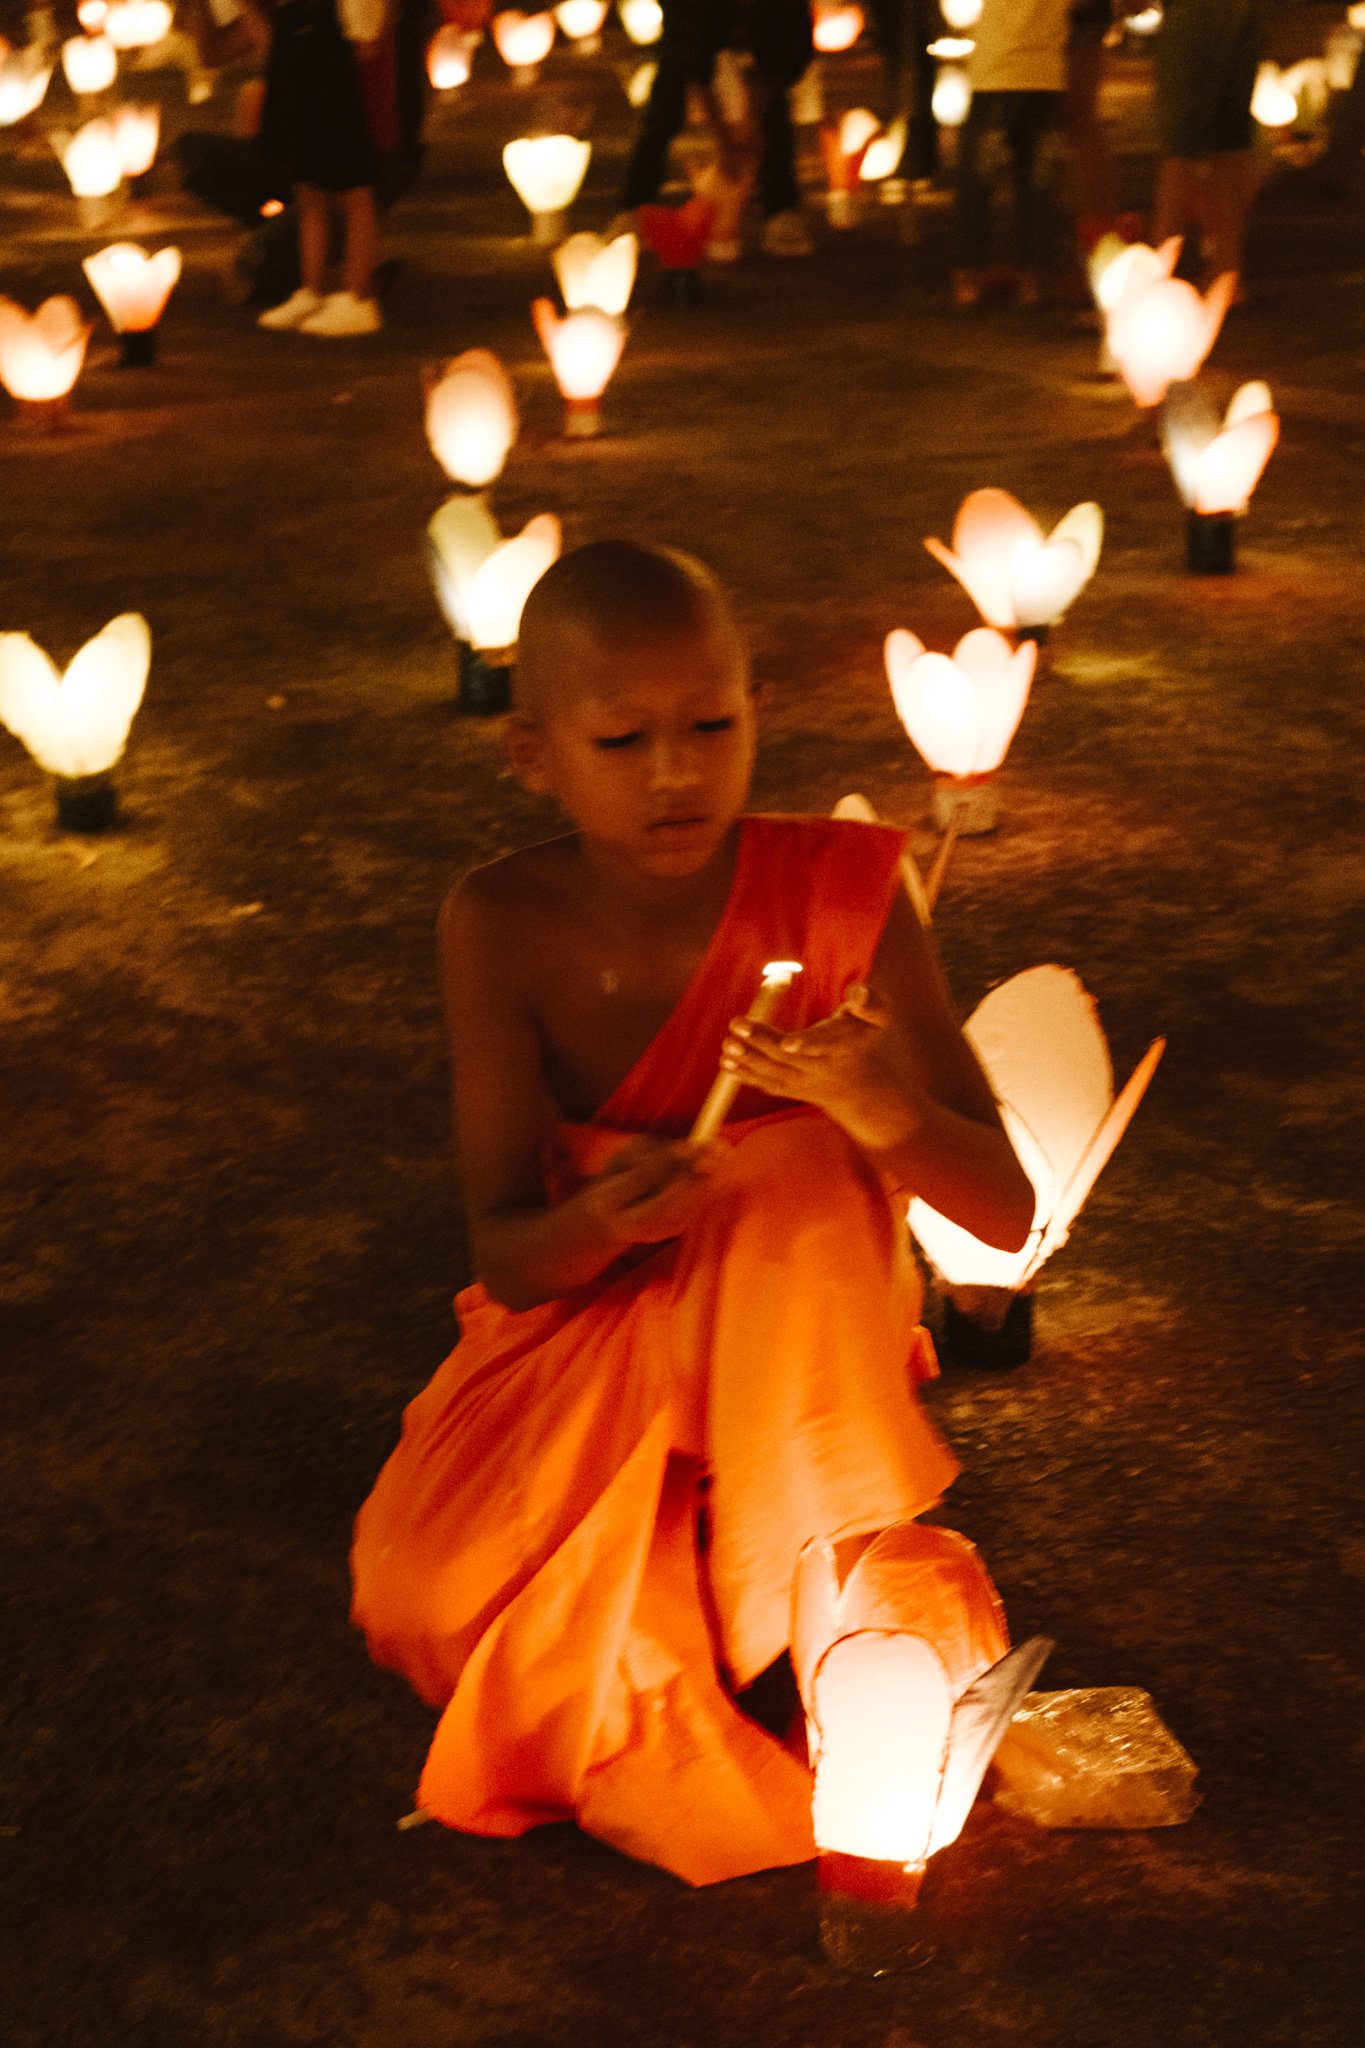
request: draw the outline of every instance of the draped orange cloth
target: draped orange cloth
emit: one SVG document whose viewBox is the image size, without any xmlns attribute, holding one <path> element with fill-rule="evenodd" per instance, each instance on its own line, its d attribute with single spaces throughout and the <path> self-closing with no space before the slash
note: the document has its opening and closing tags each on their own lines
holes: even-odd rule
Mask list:
<svg viewBox="0 0 1365 2048">
<path fill-rule="evenodd" d="M 857 1149 L 824 1114 L 744 1091 L 721 1135 L 728 1150 L 702 1218 L 679 1240 L 563 1299 L 513 1313 L 474 1285 L 459 1294 L 460 1343 L 405 1413 L 402 1437 L 357 1520 L 353 1614 L 377 1662 L 401 1671 L 442 1714 L 418 1789 L 419 1803 L 448 1826 L 499 1836 L 562 1818 L 697 1885 L 811 1857 L 810 1778 L 802 1763 L 736 1708 L 732 1698 L 787 1647 L 794 1563 L 808 1538 L 861 1533 L 915 1517 L 938 1499 L 958 1468 L 914 1398 L 913 1383 L 935 1369 L 901 1208 Z M 553 1123 L 546 1156 L 551 1199 L 598 1169 L 629 1133 L 687 1131 L 711 1084 L 728 1021 L 748 1008 L 768 959 L 804 962 L 779 1019 L 794 1028 L 828 1014 L 870 967 L 898 881 L 902 834 L 854 822 L 752 816 L 743 820 L 729 902 L 679 1006 L 611 1098 L 588 1124 Z M 698 1483 L 705 1483 L 707 1543 L 698 1553 Z"/>
</svg>

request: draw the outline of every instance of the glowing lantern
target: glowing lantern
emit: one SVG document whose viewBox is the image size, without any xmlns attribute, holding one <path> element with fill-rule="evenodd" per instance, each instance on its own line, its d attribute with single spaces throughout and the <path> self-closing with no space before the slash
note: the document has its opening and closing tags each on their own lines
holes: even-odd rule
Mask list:
<svg viewBox="0 0 1365 2048">
<path fill-rule="evenodd" d="M 592 48 L 597 45 L 608 10 L 607 0 L 560 0 L 554 11 L 559 28 L 570 41 Z"/>
<path fill-rule="evenodd" d="M 1161 25 L 1164 18 L 1164 9 L 1159 5 L 1150 5 L 1124 17 L 1123 25 L 1124 29 L 1141 40 L 1154 35 Z"/>
<path fill-rule="evenodd" d="M 992 1755 L 1053 1646 L 1039 1637 L 1008 1653 L 1001 1603 L 973 1545 L 954 1531 L 908 1523 L 883 1530 L 847 1559 L 854 1546 L 816 1538 L 800 1553 L 794 1578 L 791 1657 L 806 1714 L 814 1782 L 812 1824 L 821 1857 L 822 1939 L 832 1961 L 874 1974 L 924 1958 L 909 1916 L 929 1857 L 959 1836 Z"/>
<path fill-rule="evenodd" d="M 1171 277 L 1180 254 L 1183 238 L 1179 236 L 1170 237 L 1156 249 L 1141 243 L 1126 243 L 1117 234 L 1106 234 L 1096 243 L 1089 260 L 1089 275 L 1092 292 L 1099 309 L 1107 315 L 1115 311 L 1122 302 Z"/>
<path fill-rule="evenodd" d="M 116 793 L 109 775 L 124 751 L 131 724 L 144 693 L 152 649 L 147 621 L 138 613 L 125 613 L 113 620 L 79 650 L 61 677 L 47 654 L 25 633 L 0 633 L 0 722 L 19 738 L 42 768 L 56 778 L 58 822 L 70 830 L 105 830 L 116 817 Z"/>
<path fill-rule="evenodd" d="M 1251 113 L 1259 126 L 1269 129 L 1279 129 L 1291 126 L 1298 116 L 1298 100 L 1277 65 L 1267 60 L 1258 67 L 1251 102 Z"/>
<path fill-rule="evenodd" d="M 618 12 L 624 29 L 630 40 L 638 46 L 645 47 L 657 42 L 663 30 L 663 11 L 659 0 L 619 0 Z"/>
<path fill-rule="evenodd" d="M 460 708 L 478 716 L 506 710 L 510 699 L 510 669 L 525 601 L 537 581 L 557 558 L 562 544 L 559 520 L 546 513 L 532 519 L 517 537 L 505 542 L 481 498 L 456 496 L 445 502 L 428 524 L 429 561 L 439 604 L 461 648 Z"/>
<path fill-rule="evenodd" d="M 27 118 L 42 102 L 52 75 L 52 66 L 44 62 L 41 49 L 35 45 L 27 49 L 3 54 L 0 64 L 0 126 L 12 126 Z"/>
<path fill-rule="evenodd" d="M 856 213 L 854 193 L 865 153 L 880 132 L 880 123 L 870 109 L 859 107 L 845 111 L 837 125 L 824 125 L 819 132 L 828 183 L 827 210 L 831 225 L 843 228 L 852 224 Z"/>
<path fill-rule="evenodd" d="M 941 61 L 955 63 L 965 61 L 975 50 L 975 42 L 972 38 L 960 36 L 941 36 L 927 46 L 927 53 Z"/>
<path fill-rule="evenodd" d="M 103 28 L 108 12 L 109 0 L 80 0 L 75 12 L 78 22 L 87 34 L 95 35 Z"/>
<path fill-rule="evenodd" d="M 132 367 L 152 364 L 155 353 L 155 330 L 182 269 L 181 251 L 173 246 L 164 247 L 153 256 L 139 245 L 125 242 L 111 245 L 84 260 L 83 268 L 113 327 L 120 334 L 122 362 Z"/>
<path fill-rule="evenodd" d="M 141 177 L 150 170 L 155 159 L 159 141 L 160 111 L 156 104 L 138 105 L 126 104 L 118 108 L 113 118 L 114 135 L 124 177 L 131 179 Z"/>
<path fill-rule="evenodd" d="M 68 39 L 61 47 L 62 68 L 71 91 L 77 95 L 104 91 L 113 84 L 117 71 L 117 56 L 113 43 L 105 36 L 80 35 Z"/>
<path fill-rule="evenodd" d="M 634 109 L 642 109 L 649 101 L 658 69 L 658 63 L 653 60 L 636 65 L 631 71 L 625 89 L 628 102 Z"/>
<path fill-rule="evenodd" d="M 1006 1131 L 1036 1194 L 1029 1239 L 1017 1253 L 990 1247 L 916 1198 L 909 1206 L 909 1225 L 929 1261 L 958 1300 L 958 1318 L 999 1327 L 1012 1303 L 1028 1304 L 1027 1290 L 1049 1257 L 1067 1241 L 1071 1226 L 1130 1121 L 1164 1051 L 1164 1039 L 1155 1039 L 1116 1098 L 1107 1043 L 1092 1000 L 1077 975 L 1054 964 L 1026 970 L 991 991 L 966 1023 L 965 1032 L 991 1084 Z"/>
<path fill-rule="evenodd" d="M 79 197 L 88 199 L 106 197 L 117 189 L 123 179 L 123 164 L 113 124 L 103 118 L 86 122 L 73 136 L 54 134 L 53 139 L 73 192 Z"/>
<path fill-rule="evenodd" d="M 822 54 L 834 54 L 851 48 L 863 32 L 865 17 L 861 7 L 853 4 L 842 4 L 842 0 L 816 0 L 813 12 L 812 31 L 815 50 Z"/>
<path fill-rule="evenodd" d="M 963 586 L 988 624 L 1038 639 L 1045 639 L 1049 626 L 1059 620 L 1094 573 L 1103 539 L 1103 511 L 1090 501 L 1073 508 L 1047 537 L 1032 516 L 1006 491 L 985 488 L 969 494 L 958 509 L 951 550 L 934 538 L 925 539 L 925 547 Z"/>
<path fill-rule="evenodd" d="M 117 49 L 148 48 L 160 42 L 170 33 L 173 21 L 173 7 L 165 0 L 111 0 L 105 15 L 104 32 Z"/>
<path fill-rule="evenodd" d="M 1279 421 L 1268 385 L 1260 381 L 1243 385 L 1235 394 L 1221 423 L 1211 402 L 1195 384 L 1175 386 L 1167 393 L 1162 426 L 1163 445 L 1180 494 L 1189 511 L 1187 534 L 1187 566 L 1193 573 L 1230 574 L 1235 562 L 1235 519 L 1243 513 L 1279 437 Z"/>
<path fill-rule="evenodd" d="M 558 134 L 518 138 L 504 146 L 503 163 L 507 176 L 532 218 L 534 239 L 543 245 L 555 242 L 562 231 L 562 214 L 572 203 L 581 186 L 591 155 L 591 144 L 572 135 Z"/>
<path fill-rule="evenodd" d="M 498 478 L 520 425 L 513 388 L 503 366 L 491 352 L 474 348 L 451 360 L 427 390 L 425 417 L 427 437 L 438 462 L 452 480 L 479 491 Z"/>
<path fill-rule="evenodd" d="M 434 33 L 427 49 L 426 67 L 429 81 L 435 90 L 445 92 L 465 84 L 470 77 L 474 51 L 480 39 L 476 33 L 467 32 L 451 24 L 445 24 Z"/>
<path fill-rule="evenodd" d="M 974 834 L 994 829 L 999 809 L 991 778 L 1004 760 L 1027 703 L 1037 656 L 1036 642 L 1026 640 L 1013 650 L 1002 634 L 990 628 L 976 628 L 959 641 L 952 657 L 926 651 L 916 636 L 901 628 L 890 633 L 885 644 L 884 660 L 896 710 L 911 741 L 936 777 L 932 814 L 939 828 Z"/>
<path fill-rule="evenodd" d="M 1235 275 L 1226 272 L 1215 280 L 1202 298 L 1192 285 L 1174 277 L 1125 294 L 1108 317 L 1106 342 L 1135 403 L 1146 409 L 1159 403 L 1171 383 L 1191 380 L 1212 348 L 1236 285 Z"/>
<path fill-rule="evenodd" d="M 21 405 L 49 415 L 63 408 L 82 366 L 91 329 L 73 298 L 63 295 L 49 298 L 32 315 L 8 298 L 0 297 L 0 382 Z"/>
<path fill-rule="evenodd" d="M 556 247 L 552 260 L 566 309 L 571 313 L 593 307 L 608 315 L 620 317 L 625 311 L 635 282 L 639 244 L 634 233 L 626 232 L 609 241 L 587 232 L 573 235 Z"/>
<path fill-rule="evenodd" d="M 940 9 L 943 19 L 951 30 L 961 33 L 972 28 L 979 21 L 985 0 L 940 0 Z"/>
<path fill-rule="evenodd" d="M 1346 18 L 1349 25 L 1353 28 L 1365 32 L 1365 0 L 1354 0 L 1354 4 L 1348 7 Z"/>
<path fill-rule="evenodd" d="M 599 400 L 619 362 L 626 336 L 621 322 L 598 310 L 589 308 L 560 317 L 549 299 L 541 298 L 532 303 L 533 320 L 565 404 L 565 434 L 571 438 L 590 437 L 600 432 Z"/>
<path fill-rule="evenodd" d="M 945 127 L 958 127 L 965 121 L 971 104 L 972 90 L 968 74 L 961 66 L 954 63 L 946 63 L 939 67 L 931 98 L 931 110 L 937 123 Z"/>
<path fill-rule="evenodd" d="M 1349 93 L 1353 87 L 1361 53 L 1362 39 L 1358 29 L 1343 23 L 1336 26 L 1329 35 L 1324 56 L 1325 82 L 1332 92 Z"/>
<path fill-rule="evenodd" d="M 555 40 L 556 26 L 553 13 L 526 14 L 510 9 L 492 16 L 491 32 L 500 56 L 514 73 L 527 78 L 548 54 Z"/>
</svg>

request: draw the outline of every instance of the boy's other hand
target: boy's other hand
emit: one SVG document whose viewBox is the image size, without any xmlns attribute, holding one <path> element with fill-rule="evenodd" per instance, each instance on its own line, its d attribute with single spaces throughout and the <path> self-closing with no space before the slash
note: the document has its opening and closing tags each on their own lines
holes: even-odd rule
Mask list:
<svg viewBox="0 0 1365 2048">
<path fill-rule="evenodd" d="M 623 1246 L 662 1243 L 681 1235 L 700 1211 L 719 1149 L 714 1146 L 698 1146 L 687 1140 L 670 1140 L 644 1135 L 625 1144 L 602 1173 L 584 1187 L 583 1196 L 605 1233 Z"/>
<path fill-rule="evenodd" d="M 828 1017 L 797 1033 L 785 1033 L 747 1018 L 734 1019 L 722 1051 L 722 1067 L 761 1092 L 819 1107 L 858 1142 L 876 1149 L 905 1139 L 916 1120 L 902 1062 L 890 1042 L 892 1019 L 888 1006 L 874 990 L 859 982 L 850 986 L 840 1007 Z"/>
</svg>

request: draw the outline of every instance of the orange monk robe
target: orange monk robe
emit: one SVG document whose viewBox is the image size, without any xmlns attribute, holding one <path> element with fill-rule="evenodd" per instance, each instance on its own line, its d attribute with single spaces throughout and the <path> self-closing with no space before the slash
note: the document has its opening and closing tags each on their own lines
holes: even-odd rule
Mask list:
<svg viewBox="0 0 1365 2048">
<path fill-rule="evenodd" d="M 917 1404 L 912 1383 L 934 1369 L 902 1210 L 853 1144 L 824 1114 L 743 1091 L 721 1136 L 728 1149 L 703 1216 L 686 1234 L 628 1270 L 526 1312 L 507 1311 L 475 1284 L 457 1297 L 461 1342 L 405 1414 L 402 1438 L 357 1520 L 354 1614 L 377 1661 L 401 1671 L 442 1714 L 418 1791 L 419 1804 L 451 1827 L 498 1836 L 567 1817 L 614 1846 L 701 1884 L 812 1857 L 809 1772 L 731 1702 L 789 1643 L 793 1567 L 808 1538 L 858 1533 L 915 1517 L 938 1499 L 958 1468 Z M 716 931 L 677 1009 L 608 1102 L 588 1124 L 553 1123 L 546 1179 L 552 1200 L 601 1166 L 628 1133 L 686 1133 L 714 1078 L 728 1021 L 748 1008 L 768 959 L 803 961 L 779 1020 L 796 1028 L 828 1014 L 869 970 L 899 879 L 902 834 L 861 823 L 758 817 L 743 820 L 731 893 Z M 705 1472 L 710 1543 L 698 1556 L 695 1493 Z"/>
</svg>

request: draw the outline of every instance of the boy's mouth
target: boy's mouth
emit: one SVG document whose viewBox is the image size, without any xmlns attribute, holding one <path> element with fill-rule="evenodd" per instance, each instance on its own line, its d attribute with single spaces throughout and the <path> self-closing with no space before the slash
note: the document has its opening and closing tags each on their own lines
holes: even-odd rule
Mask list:
<svg viewBox="0 0 1365 2048">
<path fill-rule="evenodd" d="M 668 815 L 652 821 L 649 827 L 650 832 L 680 831 L 701 828 L 709 825 L 710 819 L 702 814 L 680 813 Z"/>
</svg>

